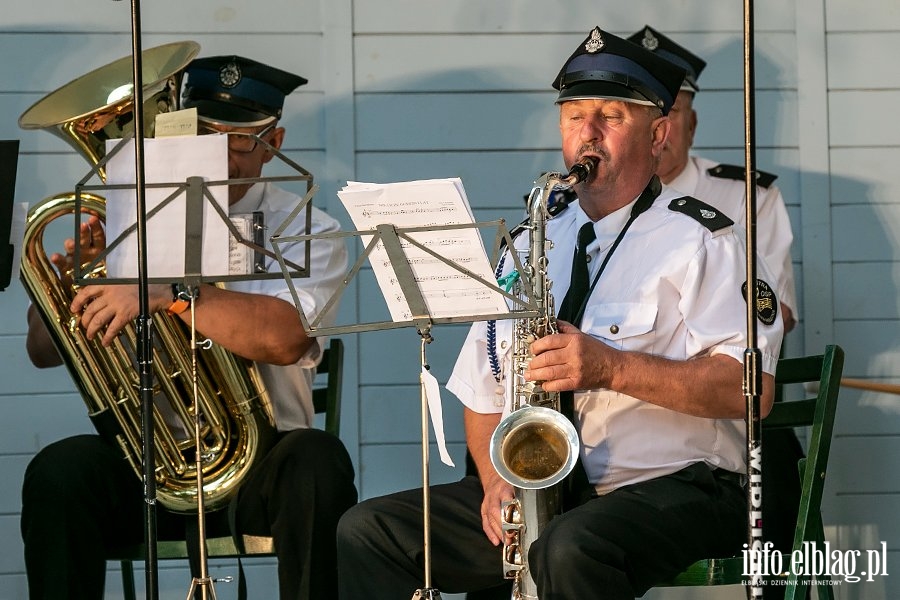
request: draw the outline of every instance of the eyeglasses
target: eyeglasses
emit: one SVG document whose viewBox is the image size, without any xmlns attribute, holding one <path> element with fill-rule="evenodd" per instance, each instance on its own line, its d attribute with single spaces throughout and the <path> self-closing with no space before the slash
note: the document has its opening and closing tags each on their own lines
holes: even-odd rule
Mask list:
<svg viewBox="0 0 900 600">
<path fill-rule="evenodd" d="M 200 135 L 220 134 L 227 134 L 228 138 L 228 150 L 236 153 L 247 154 L 254 152 L 259 144 L 260 139 L 274 129 L 276 123 L 272 123 L 259 132 L 237 132 L 235 131 L 223 132 L 208 126 L 201 125 L 199 131 Z"/>
</svg>

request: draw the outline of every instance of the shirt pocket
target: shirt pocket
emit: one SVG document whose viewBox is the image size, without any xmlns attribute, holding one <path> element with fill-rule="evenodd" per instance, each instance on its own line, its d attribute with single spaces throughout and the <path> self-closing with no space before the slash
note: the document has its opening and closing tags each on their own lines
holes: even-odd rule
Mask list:
<svg viewBox="0 0 900 600">
<path fill-rule="evenodd" d="M 645 303 L 605 303 L 597 306 L 588 306 L 582 321 L 582 331 L 596 338 L 607 341 L 610 345 L 621 348 L 629 348 L 646 345 L 647 336 L 653 333 L 658 311 L 657 305 Z"/>
</svg>

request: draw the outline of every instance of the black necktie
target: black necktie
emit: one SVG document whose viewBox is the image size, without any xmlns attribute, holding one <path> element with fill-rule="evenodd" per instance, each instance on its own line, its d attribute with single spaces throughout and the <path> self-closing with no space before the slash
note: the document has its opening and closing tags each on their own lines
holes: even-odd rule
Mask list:
<svg viewBox="0 0 900 600">
<path fill-rule="evenodd" d="M 580 228 L 578 235 L 578 243 L 573 260 L 571 274 L 570 286 L 563 300 L 558 313 L 558 318 L 578 326 L 582 315 L 582 307 L 585 302 L 585 298 L 589 290 L 589 281 L 588 258 L 586 250 L 588 245 L 596 239 L 596 235 L 593 222 L 589 221 Z"/>
<path fill-rule="evenodd" d="M 589 221 L 580 228 L 578 235 L 578 243 L 573 260 L 570 285 L 561 305 L 558 318 L 569 322 L 577 326 L 581 319 L 582 308 L 589 290 L 589 280 L 588 259 L 586 249 L 589 244 L 596 239 L 596 235 L 593 222 Z M 590 485 L 580 459 L 564 482 L 561 491 L 563 506 L 568 510 L 582 503 L 590 493 Z M 574 424 L 574 393 L 569 391 L 560 393 L 560 411 Z"/>
</svg>

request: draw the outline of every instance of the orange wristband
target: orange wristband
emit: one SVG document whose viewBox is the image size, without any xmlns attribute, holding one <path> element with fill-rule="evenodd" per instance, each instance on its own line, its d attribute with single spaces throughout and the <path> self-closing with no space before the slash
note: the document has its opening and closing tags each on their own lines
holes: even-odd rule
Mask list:
<svg viewBox="0 0 900 600">
<path fill-rule="evenodd" d="M 177 298 L 173 302 L 167 309 L 166 311 L 168 314 L 173 316 L 182 313 L 187 310 L 191 306 L 191 302 L 188 300 Z"/>
</svg>

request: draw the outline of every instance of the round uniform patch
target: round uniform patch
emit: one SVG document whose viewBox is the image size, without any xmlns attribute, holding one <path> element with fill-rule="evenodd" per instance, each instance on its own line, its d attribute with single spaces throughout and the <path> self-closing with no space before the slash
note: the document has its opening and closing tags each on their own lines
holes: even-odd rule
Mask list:
<svg viewBox="0 0 900 600">
<path fill-rule="evenodd" d="M 757 317 L 759 321 L 768 326 L 774 324 L 777 317 L 778 303 L 775 293 L 769 285 L 761 279 L 757 279 L 756 288 L 756 301 Z M 747 300 L 747 282 L 745 281 L 742 286 L 742 294 L 745 300 Z"/>
</svg>

